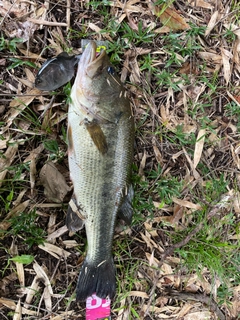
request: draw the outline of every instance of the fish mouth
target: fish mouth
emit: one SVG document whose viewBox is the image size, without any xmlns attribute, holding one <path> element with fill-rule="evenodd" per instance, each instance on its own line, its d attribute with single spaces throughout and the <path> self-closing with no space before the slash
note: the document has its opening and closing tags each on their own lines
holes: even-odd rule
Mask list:
<svg viewBox="0 0 240 320">
<path fill-rule="evenodd" d="M 106 54 L 105 50 L 100 51 L 100 53 L 97 52 L 97 46 L 95 42 L 93 41 L 91 41 L 87 46 L 87 47 L 84 52 L 82 58 L 82 64 L 85 68 L 85 71 L 87 75 L 91 78 L 92 78 L 99 73 L 99 70 L 103 68 L 104 56 L 105 58 Z"/>
</svg>

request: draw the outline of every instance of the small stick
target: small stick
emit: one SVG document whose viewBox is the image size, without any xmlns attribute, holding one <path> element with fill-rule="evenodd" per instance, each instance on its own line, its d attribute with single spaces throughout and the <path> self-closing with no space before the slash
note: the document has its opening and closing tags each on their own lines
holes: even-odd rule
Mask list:
<svg viewBox="0 0 240 320">
<path fill-rule="evenodd" d="M 43 20 L 36 19 L 32 18 L 28 18 L 28 21 L 32 22 L 36 24 L 42 25 L 53 26 L 62 26 L 67 27 L 67 23 L 54 22 Z"/>
<path fill-rule="evenodd" d="M 70 13 L 71 5 L 71 0 L 67 0 L 66 16 L 67 27 L 67 31 L 69 30 L 70 26 L 70 17 L 71 11 Z"/>
</svg>

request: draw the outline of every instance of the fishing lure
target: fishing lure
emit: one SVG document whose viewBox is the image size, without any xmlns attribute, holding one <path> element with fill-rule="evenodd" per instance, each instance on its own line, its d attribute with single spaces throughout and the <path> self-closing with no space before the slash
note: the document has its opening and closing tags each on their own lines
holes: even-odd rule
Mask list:
<svg viewBox="0 0 240 320">
<path fill-rule="evenodd" d="M 82 55 L 77 55 L 69 56 L 66 52 L 62 52 L 57 56 L 53 58 L 47 60 L 42 66 L 38 72 L 35 81 L 35 87 L 40 90 L 51 91 L 56 89 L 62 86 L 68 82 L 73 78 L 75 71 L 75 67 L 79 60 Z"/>
</svg>

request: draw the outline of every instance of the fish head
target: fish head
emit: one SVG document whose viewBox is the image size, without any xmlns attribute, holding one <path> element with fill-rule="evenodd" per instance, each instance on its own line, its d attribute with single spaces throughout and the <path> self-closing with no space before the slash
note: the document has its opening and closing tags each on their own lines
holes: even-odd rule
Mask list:
<svg viewBox="0 0 240 320">
<path fill-rule="evenodd" d="M 78 70 L 76 79 L 75 83 L 79 92 L 79 94 L 83 94 L 85 97 L 89 97 L 93 99 L 99 97 L 99 96 L 108 98 L 113 95 L 118 95 L 122 91 L 123 87 L 120 80 L 115 71 L 115 69 L 111 63 L 104 49 L 98 55 L 97 51 L 97 46 L 94 41 L 90 41 L 88 45 L 83 53 L 78 66 Z"/>
</svg>

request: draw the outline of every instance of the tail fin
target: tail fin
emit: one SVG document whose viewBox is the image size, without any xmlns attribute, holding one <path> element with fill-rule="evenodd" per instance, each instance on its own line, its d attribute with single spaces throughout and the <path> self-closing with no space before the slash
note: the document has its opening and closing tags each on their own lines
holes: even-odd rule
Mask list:
<svg viewBox="0 0 240 320">
<path fill-rule="evenodd" d="M 89 262 L 85 259 L 81 268 L 77 284 L 76 295 L 76 301 L 83 301 L 93 294 L 96 293 L 97 296 L 103 299 L 105 299 L 108 295 L 111 300 L 115 294 L 115 269 L 112 257 L 97 264 Z"/>
</svg>

